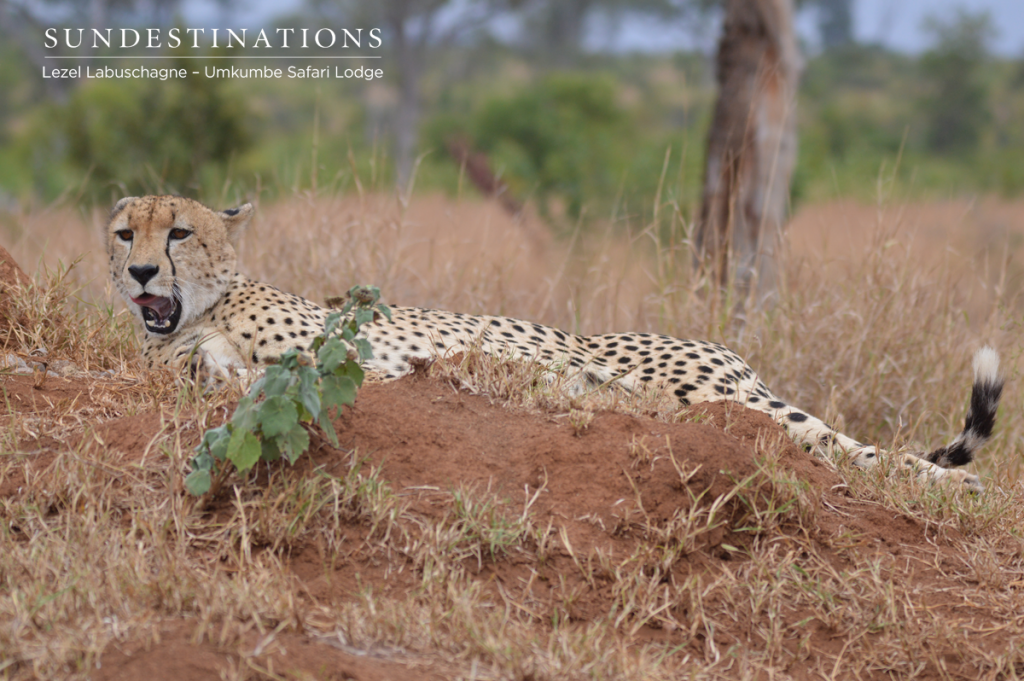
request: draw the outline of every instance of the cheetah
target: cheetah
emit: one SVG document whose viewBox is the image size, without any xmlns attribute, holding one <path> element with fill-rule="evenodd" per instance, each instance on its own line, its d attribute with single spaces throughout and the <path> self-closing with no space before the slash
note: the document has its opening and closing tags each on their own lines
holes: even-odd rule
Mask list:
<svg viewBox="0 0 1024 681">
<path fill-rule="evenodd" d="M 291 348 L 304 352 L 323 327 L 330 310 L 239 273 L 235 248 L 255 209 L 250 203 L 218 213 L 192 200 L 173 195 L 122 198 L 113 208 L 104 233 L 113 283 L 144 330 L 142 354 L 149 366 L 200 369 L 208 374 L 229 376 L 261 369 Z M 410 307 L 391 307 L 392 320 L 379 319 L 363 327 L 362 333 L 372 346 L 374 357 L 365 363 L 368 374 L 392 380 L 412 372 L 412 361 L 478 348 L 490 355 L 534 360 L 565 376 L 576 391 L 612 383 L 628 391 L 651 390 L 670 396 L 682 406 L 704 401 L 729 400 L 770 415 L 799 444 L 821 454 L 847 457 L 858 467 L 874 466 L 881 454 L 877 447 L 856 441 L 774 395 L 742 358 L 721 344 L 645 333 L 618 333 L 582 336 L 523 320 Z M 893 454 L 920 479 L 947 480 L 978 492 L 984 489 L 977 476 L 955 468 L 967 464 L 991 435 L 1003 385 L 997 353 L 987 346 L 975 354 L 973 389 L 963 431 L 948 445 L 919 456 L 906 453 Z"/>
</svg>

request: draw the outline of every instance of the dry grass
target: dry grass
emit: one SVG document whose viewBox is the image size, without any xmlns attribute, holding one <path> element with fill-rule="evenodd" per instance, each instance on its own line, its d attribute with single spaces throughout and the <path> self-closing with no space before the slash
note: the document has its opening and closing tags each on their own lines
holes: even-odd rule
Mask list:
<svg viewBox="0 0 1024 681">
<path fill-rule="evenodd" d="M 243 270 L 315 301 L 346 290 L 354 281 L 378 284 L 389 302 L 525 318 L 584 333 L 634 330 L 721 341 L 741 354 L 779 395 L 863 438 L 887 442 L 898 436 L 932 446 L 956 433 L 968 393 L 971 355 L 983 342 L 1000 349 L 1010 379 L 1004 403 L 1017 406 L 1022 398 L 1015 376 L 1020 348 L 1016 338 L 1021 315 L 1016 298 L 1022 284 L 1009 263 L 1024 234 L 1024 220 L 1014 226 L 1009 208 L 950 207 L 944 212 L 958 219 L 928 233 L 920 223 L 933 217 L 929 206 L 812 209 L 796 219 L 796 238 L 781 301 L 768 311 L 747 314 L 742 320 L 703 294 L 703 282 L 691 278 L 685 224 L 666 205 L 661 219 L 671 223 L 668 233 L 650 228 L 623 236 L 624 227 L 553 241 L 533 219 L 513 221 L 495 205 L 430 196 L 403 201 L 371 192 L 363 196 L 303 197 L 261 208 L 240 251 Z M 11 252 L 29 271 L 37 261 L 51 268 L 82 258 L 71 274 L 85 300 L 123 309 L 107 281 L 106 264 L 97 236 L 104 217 L 98 213 L 83 217 L 62 208 L 25 216 L 13 216 Z M 1003 480 L 1021 478 L 1024 462 L 1009 446 L 1020 439 L 1013 421 L 1005 418 L 980 470 Z M 845 244 L 820 255 L 812 229 L 825 233 L 839 224 L 844 235 L 822 241 Z"/>
<path fill-rule="evenodd" d="M 115 314 L 111 306 L 76 300 L 79 289 L 75 282 L 75 269 L 79 262 L 78 257 L 66 264 L 58 261 L 52 270 L 43 267 L 39 275 L 40 285 L 3 287 L 3 294 L 9 303 L 0 314 L 0 347 L 21 349 L 49 361 L 72 361 L 79 370 L 86 372 L 109 370 L 121 373 L 138 368 L 136 360 L 137 347 L 132 320 L 125 314 Z"/>
<path fill-rule="evenodd" d="M 920 521 L 937 547 L 935 554 L 867 546 L 855 530 L 821 532 L 822 499 L 778 464 L 781 442 L 767 437 L 756 445 L 759 471 L 716 498 L 696 498 L 668 519 L 647 515 L 640 486 L 617 531 L 633 547 L 626 554 L 576 547 L 563 528 L 535 517 L 530 496 L 508 500 L 485 489 L 456 486 L 431 492 L 436 513 L 422 513 L 355 453 L 344 475 L 276 468 L 202 515 L 180 489 L 197 433 L 223 419 L 231 396 L 179 389 L 145 374 L 133 362 L 129 326 L 109 288 L 95 234 L 103 217 L 56 210 L 12 218 L 11 251 L 27 270 L 45 262 L 57 275 L 16 302 L 26 317 L 11 341 L 24 353 L 41 346 L 87 370 L 114 369 L 119 377 L 100 380 L 91 403 L 40 416 L 7 408 L 0 426 L 0 483 L 23 461 L 26 443 L 49 438 L 54 459 L 0 506 L 0 678 L 85 678 L 110 644 L 128 640 L 160 641 L 159 623 L 173 617 L 193 623 L 191 638 L 233 653 L 230 678 L 282 678 L 266 667 L 273 637 L 294 632 L 353 651 L 443 667 L 449 678 L 555 679 L 572 678 L 788 678 L 791 666 L 812 677 L 953 677 L 1018 678 L 1024 671 L 1021 587 L 1024 582 L 1024 461 L 1021 456 L 1019 311 L 998 265 L 966 287 L 962 257 L 954 270 L 939 248 L 926 258 L 902 247 L 900 223 L 861 226 L 863 251 L 822 266 L 794 255 L 778 305 L 739 319 L 691 280 L 683 223 L 674 216 L 676 239 L 661 239 L 654 228 L 552 240 L 536 224 L 511 221 L 490 205 L 428 197 L 407 203 L 370 193 L 354 197 L 301 197 L 263 208 L 241 250 L 246 272 L 318 301 L 358 282 L 378 283 L 389 302 L 517 316 L 587 333 L 630 329 L 722 341 L 743 355 L 777 393 L 862 439 L 936 446 L 958 432 L 967 405 L 971 352 L 986 341 L 1001 349 L 1009 379 L 995 437 L 977 467 L 991 491 L 980 499 L 917 483 L 883 469 L 839 471 L 858 506 Z M 520 409 L 546 410 L 583 434 L 596 412 L 611 409 L 673 419 L 675 410 L 653 398 L 607 391 L 581 398 L 563 399 L 537 366 L 484 361 L 472 354 L 434 369 L 446 379 Z M 342 598 L 311 598 L 286 565 L 293 553 L 312 545 L 323 570 L 357 555 L 380 569 L 381 581 L 412 574 L 415 584 L 406 594 L 386 595 L 369 581 Z M 140 460 L 105 447 L 97 429 L 107 418 L 157 412 L 164 424 Z M 500 560 L 530 566 L 569 565 L 552 589 L 550 611 L 524 587 L 477 579 L 478 571 Z M 704 540 L 727 529 L 748 539 L 744 545 L 723 544 L 735 557 L 705 570 Z M 580 616 L 585 593 L 608 592 L 607 609 Z M 100 307 L 75 306 L 69 300 L 71 282 Z M 641 441 L 633 451 L 637 471 L 654 464 Z M 693 472 L 673 459 L 682 490 Z M 57 267 L 87 253 L 70 273 Z"/>
<path fill-rule="evenodd" d="M 1017 331 L 1021 315 L 1016 295 L 1021 283 L 1009 263 L 1024 234 L 1024 224 L 1010 224 L 1011 209 L 948 208 L 959 219 L 935 232 L 922 232 L 921 220 L 931 220 L 930 207 L 833 208 L 796 217 L 798 244 L 789 260 L 784 291 L 779 303 L 768 311 L 747 314 L 742 320 L 703 294 L 702 282 L 691 278 L 685 224 L 667 205 L 661 214 L 668 231 L 650 228 L 623 235 L 624 227 L 553 241 L 534 220 L 512 221 L 495 205 L 418 196 L 406 203 L 377 193 L 362 196 L 300 197 L 261 209 L 242 246 L 242 268 L 253 276 L 318 301 L 345 290 L 355 281 L 378 284 L 389 302 L 525 318 L 584 333 L 632 330 L 722 341 L 742 355 L 778 394 L 861 438 L 887 442 L 897 437 L 933 446 L 958 431 L 970 383 L 970 356 L 983 342 L 1000 349 L 1010 379 L 1004 404 L 1020 405 Z M 83 287 L 82 298 L 121 310 L 121 303 L 107 282 L 105 259 L 95 237 L 105 216 L 98 213 L 84 217 L 60 209 L 14 218 L 11 251 L 26 268 L 39 261 L 51 268 L 83 257 L 70 276 Z M 979 470 L 1001 480 L 1017 480 L 1024 472 L 1024 462 L 1012 446 L 1021 436 L 1013 419 L 1005 419 Z M 808 256 L 818 249 L 810 235 L 815 222 L 819 232 L 844 226 L 842 255 Z M 848 213 L 864 219 L 853 224 L 838 217 Z M 935 244 L 948 235 L 947 247 Z"/>
</svg>

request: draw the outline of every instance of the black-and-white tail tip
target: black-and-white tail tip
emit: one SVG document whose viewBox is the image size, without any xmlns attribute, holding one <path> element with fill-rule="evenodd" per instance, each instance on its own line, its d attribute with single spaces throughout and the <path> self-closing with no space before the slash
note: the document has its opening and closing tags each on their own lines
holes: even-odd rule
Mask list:
<svg viewBox="0 0 1024 681">
<path fill-rule="evenodd" d="M 987 346 L 977 351 L 973 359 L 974 378 L 969 409 L 966 414 L 964 430 L 948 446 L 935 450 L 925 457 L 928 461 L 945 468 L 966 465 L 972 461 L 975 454 L 992 435 L 998 406 L 1004 384 L 1004 380 L 999 372 L 999 357 L 995 350 Z"/>
</svg>

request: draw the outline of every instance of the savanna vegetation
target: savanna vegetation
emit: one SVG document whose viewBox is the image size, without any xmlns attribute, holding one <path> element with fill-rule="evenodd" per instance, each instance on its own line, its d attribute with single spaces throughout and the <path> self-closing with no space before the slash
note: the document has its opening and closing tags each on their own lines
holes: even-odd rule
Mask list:
<svg viewBox="0 0 1024 681">
<path fill-rule="evenodd" d="M 266 206 L 241 246 L 245 271 L 318 300 L 342 281 L 378 281 L 392 300 L 476 312 L 496 311 L 586 332 L 613 329 L 650 330 L 722 341 L 745 356 L 781 394 L 855 435 L 891 447 L 939 444 L 959 430 L 966 406 L 971 351 L 982 339 L 1000 348 L 1009 380 L 995 437 L 976 466 L 988 489 L 981 497 L 919 483 L 884 465 L 867 473 L 834 463 L 815 463 L 770 423 L 733 410 L 680 411 L 669 403 L 607 391 L 566 399 L 530 365 L 498 362 L 471 354 L 442 361 L 419 378 L 361 387 L 354 406 L 334 421 L 340 448 L 311 429 L 311 451 L 294 466 L 272 461 L 224 478 L 220 494 L 198 500 L 184 490 L 203 431 L 227 422 L 243 392 L 207 391 L 140 368 L 131 319 L 106 307 L 105 258 L 92 249 L 71 271 L 40 275 L 34 288 L 5 297 L 5 353 L 19 358 L 3 376 L 0 560 L 0 646 L 5 677 L 121 678 L 145 673 L 151 678 L 493 678 L 752 678 L 889 674 L 917 678 L 1012 678 L 1020 667 L 1021 485 L 1017 304 L 1002 291 L 1005 269 L 984 274 L 984 255 L 968 263 L 918 255 L 897 237 L 905 212 L 861 233 L 862 249 L 826 269 L 794 255 L 776 308 L 742 314 L 717 302 L 653 225 L 637 240 L 614 233 L 561 247 L 492 204 L 430 197 L 401 201 L 382 191 L 355 196 L 302 194 Z M 74 224 L 85 234 L 99 227 L 104 215 L 61 209 L 23 217 L 16 252 L 22 263 L 53 262 L 88 249 L 60 237 Z"/>
<path fill-rule="evenodd" d="M 694 270 L 691 238 L 713 87 L 706 56 L 552 52 L 484 37 L 451 41 L 424 63 L 418 163 L 410 186 L 395 190 L 395 82 L 221 81 L 86 83 L 55 94 L 13 42 L 0 41 L 0 239 L 30 276 L 21 280 L 0 262 L 0 460 L 0 678 L 509 679 L 1019 678 L 1023 674 L 1024 462 L 1021 452 L 1021 210 L 1024 83 L 1020 61 L 990 55 L 987 19 L 964 15 L 935 22 L 931 50 L 913 57 L 841 39 L 831 40 L 808 60 L 799 103 L 801 149 L 792 194 L 794 215 L 777 296 L 770 306 L 743 309 Z M 738 351 L 778 394 L 860 439 L 917 451 L 945 443 L 963 427 L 973 350 L 987 342 L 1000 350 L 1007 381 L 994 439 L 972 467 L 988 488 L 983 496 L 921 483 L 889 465 L 863 471 L 800 451 L 769 420 L 721 403 L 684 410 L 664 400 L 608 390 L 567 398 L 538 366 L 469 354 L 441 359 L 398 382 L 337 387 L 341 413 L 305 413 L 306 385 L 296 378 L 260 416 L 259 439 L 236 426 L 255 410 L 241 385 L 219 390 L 140 366 L 134 326 L 112 288 L 98 234 L 114 197 L 157 191 L 177 191 L 222 207 L 253 199 L 260 209 L 239 249 L 244 272 L 321 303 L 361 282 L 379 285 L 385 302 L 520 317 L 583 333 L 629 330 L 711 339 Z M 527 209 L 515 217 L 477 196 L 465 170 L 445 150 L 453 135 L 469 142 Z M 357 375 L 347 364 L 316 370 L 293 358 L 274 375 Z"/>
<path fill-rule="evenodd" d="M 124 193 L 175 191 L 213 202 L 258 194 L 271 198 L 314 187 L 352 192 L 356 175 L 394 180 L 395 63 L 382 62 L 387 78 L 379 81 L 293 80 L 86 81 L 55 98 L 40 81 L 35 67 L 10 43 L 0 52 L 0 83 L 8 93 L 0 107 L 0 189 L 9 202 L 48 202 L 60 197 L 101 205 Z M 564 227 L 583 213 L 594 219 L 650 218 L 655 195 L 675 200 L 690 216 L 698 199 L 706 133 L 714 96 L 711 62 L 704 54 L 683 52 L 662 55 L 587 53 L 557 59 L 538 49 L 481 37 L 434 49 L 423 68 L 416 188 L 456 193 L 468 184 L 445 145 L 456 136 L 487 154 L 492 167 L 519 200 L 529 200 Z M 994 28 L 988 15 L 960 14 L 931 20 L 932 48 L 920 55 L 905 55 L 870 45 L 847 42 L 808 56 L 798 105 L 800 150 L 791 194 L 794 204 L 846 196 L 874 200 L 880 170 L 894 181 L 889 190 L 898 197 L 942 197 L 977 192 L 1016 196 L 1024 187 L 1024 177 L 1015 162 L 1024 146 L 1024 63 L 991 55 L 989 48 Z M 171 53 L 166 64 L 181 65 Z"/>
</svg>

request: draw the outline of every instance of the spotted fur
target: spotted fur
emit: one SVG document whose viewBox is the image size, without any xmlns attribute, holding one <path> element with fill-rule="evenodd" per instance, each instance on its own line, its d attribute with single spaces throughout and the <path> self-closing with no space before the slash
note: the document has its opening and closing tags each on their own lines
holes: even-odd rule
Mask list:
<svg viewBox="0 0 1024 681">
<path fill-rule="evenodd" d="M 113 281 L 145 328 L 143 355 L 150 365 L 183 368 L 189 361 L 213 374 L 229 375 L 260 368 L 291 348 L 305 350 L 322 327 L 329 311 L 311 302 L 235 272 L 235 243 L 254 212 L 250 204 L 219 213 L 182 197 L 162 196 L 124 199 L 114 207 L 106 232 Z M 562 374 L 573 392 L 613 383 L 629 391 L 649 389 L 671 396 L 683 406 L 703 401 L 731 400 L 770 415 L 799 443 L 815 451 L 848 458 L 859 467 L 877 463 L 878 448 L 858 442 L 775 396 L 741 357 L 719 343 L 642 333 L 621 333 L 581 336 L 534 323 L 504 317 L 480 316 L 409 307 L 392 307 L 392 321 L 379 319 L 363 328 L 375 354 L 365 367 L 385 379 L 395 379 L 412 371 L 411 361 L 478 348 L 489 355 L 536 360 Z M 967 465 L 991 434 L 1002 386 L 996 352 L 986 347 L 976 355 L 974 387 L 964 430 L 951 444 L 923 457 L 899 452 L 899 461 L 925 479 L 954 481 L 978 492 L 983 488 L 977 476 L 947 467 Z"/>
</svg>

